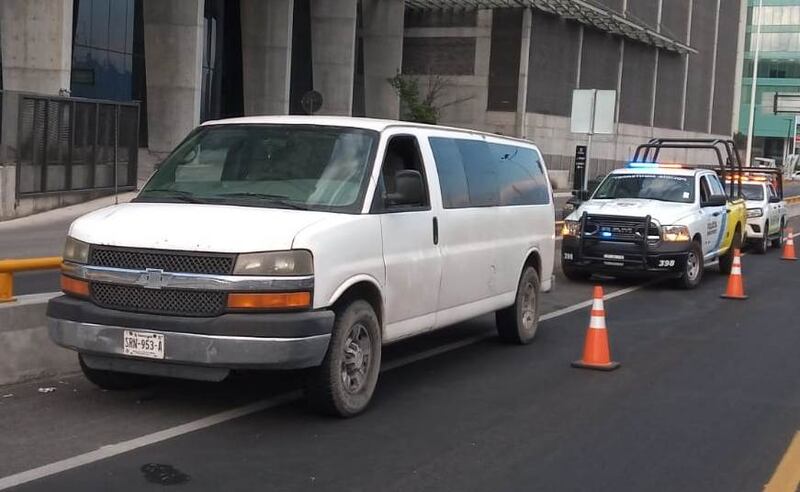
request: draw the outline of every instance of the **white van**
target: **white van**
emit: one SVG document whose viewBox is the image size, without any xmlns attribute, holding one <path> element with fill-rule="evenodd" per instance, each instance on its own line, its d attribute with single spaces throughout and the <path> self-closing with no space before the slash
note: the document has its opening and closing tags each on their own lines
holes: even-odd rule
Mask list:
<svg viewBox="0 0 800 492">
<path fill-rule="evenodd" d="M 308 396 L 317 408 L 341 416 L 355 415 L 368 405 L 378 378 L 382 345 L 495 311 L 501 339 L 528 344 L 537 331 L 539 293 L 553 287 L 554 211 L 551 190 L 541 153 L 530 142 L 464 130 L 373 119 L 281 116 L 241 118 L 208 122 L 198 128 L 164 161 L 134 201 L 90 213 L 72 223 L 65 247 L 62 286 L 66 295 L 53 299 L 48 306 L 50 334 L 55 343 L 76 350 L 86 377 L 103 388 L 122 389 L 142 384 L 152 375 L 218 381 L 236 369 L 309 369 Z"/>
</svg>

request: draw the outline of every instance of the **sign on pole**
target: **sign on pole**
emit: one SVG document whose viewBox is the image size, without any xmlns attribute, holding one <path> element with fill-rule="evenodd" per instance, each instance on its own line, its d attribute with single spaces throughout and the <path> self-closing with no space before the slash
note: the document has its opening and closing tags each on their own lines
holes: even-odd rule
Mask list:
<svg viewBox="0 0 800 492">
<path fill-rule="evenodd" d="M 573 183 L 573 190 L 581 190 L 583 186 L 584 182 L 585 169 L 587 160 L 587 146 L 583 145 L 576 146 L 576 151 L 574 164 Z"/>
<path fill-rule="evenodd" d="M 583 164 L 582 189 L 587 190 L 589 171 L 589 153 L 593 134 L 615 134 L 616 90 L 576 89 L 573 93 L 571 120 L 571 133 L 588 134 L 587 146 L 577 146 L 576 151 L 576 175 L 578 167 L 578 157 L 579 151 L 584 153 Z M 583 152 L 579 147 L 584 147 Z"/>
</svg>

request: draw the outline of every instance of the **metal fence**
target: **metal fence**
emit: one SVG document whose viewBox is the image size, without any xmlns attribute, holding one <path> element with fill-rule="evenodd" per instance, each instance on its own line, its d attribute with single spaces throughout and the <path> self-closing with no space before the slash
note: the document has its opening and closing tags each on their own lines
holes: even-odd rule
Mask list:
<svg viewBox="0 0 800 492">
<path fill-rule="evenodd" d="M 139 104 L 76 98 L 24 94 L 19 99 L 17 142 L 17 197 L 22 196 L 92 190 L 132 190 L 136 186 L 138 159 Z"/>
</svg>

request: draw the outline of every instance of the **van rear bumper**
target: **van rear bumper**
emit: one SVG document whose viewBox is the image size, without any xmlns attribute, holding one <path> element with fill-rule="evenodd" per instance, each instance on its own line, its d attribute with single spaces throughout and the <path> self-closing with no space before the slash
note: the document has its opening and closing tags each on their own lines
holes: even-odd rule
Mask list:
<svg viewBox="0 0 800 492">
<path fill-rule="evenodd" d="M 320 365 L 328 348 L 334 321 L 333 311 L 323 311 L 280 313 L 227 314 L 214 318 L 193 318 L 131 313 L 100 308 L 87 301 L 66 297 L 51 299 L 48 309 L 48 324 L 50 337 L 57 344 L 77 351 L 83 354 L 160 365 L 183 365 L 229 369 L 298 369 Z M 152 359 L 126 356 L 122 347 L 125 330 L 159 334 L 164 337 L 164 359 Z"/>
</svg>

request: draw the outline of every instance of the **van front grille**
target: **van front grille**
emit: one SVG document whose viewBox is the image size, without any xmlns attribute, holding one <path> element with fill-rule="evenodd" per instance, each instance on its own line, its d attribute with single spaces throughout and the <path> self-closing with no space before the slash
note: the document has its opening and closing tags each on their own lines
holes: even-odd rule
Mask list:
<svg viewBox="0 0 800 492">
<path fill-rule="evenodd" d="M 96 266 L 135 270 L 158 269 L 168 272 L 219 275 L 228 275 L 232 273 L 235 259 L 235 255 L 229 254 L 196 254 L 187 252 L 160 250 L 149 250 L 125 248 L 101 247 L 92 247 L 89 264 Z"/>
<path fill-rule="evenodd" d="M 124 311 L 155 314 L 198 317 L 210 317 L 222 314 L 225 308 L 227 300 L 225 292 L 217 291 L 170 289 L 148 289 L 136 286 L 129 286 L 94 282 L 90 286 L 90 293 L 92 301 L 100 307 Z"/>
</svg>

